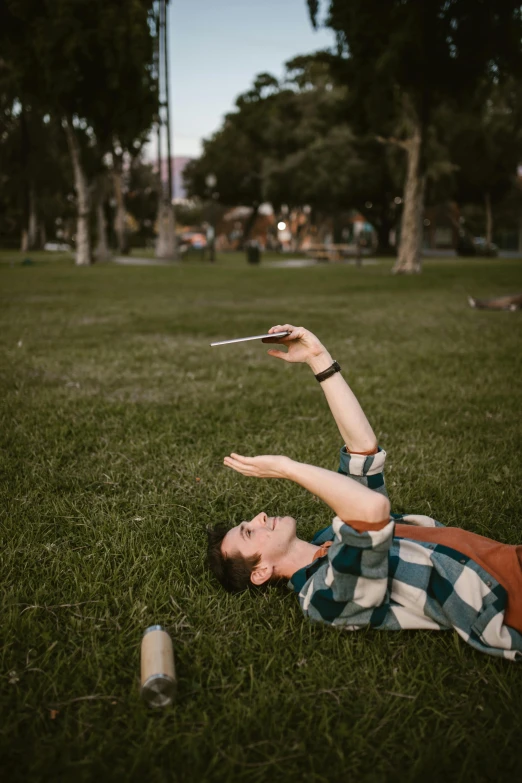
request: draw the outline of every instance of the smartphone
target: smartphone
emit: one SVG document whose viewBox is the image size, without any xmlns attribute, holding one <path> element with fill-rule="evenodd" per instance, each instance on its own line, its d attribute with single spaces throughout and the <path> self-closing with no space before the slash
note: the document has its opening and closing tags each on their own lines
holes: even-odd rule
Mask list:
<svg viewBox="0 0 522 783">
<path fill-rule="evenodd" d="M 284 337 L 289 335 L 291 333 L 288 331 L 284 331 L 279 333 L 265 334 L 233 339 L 210 343 L 210 347 L 216 346 L 247 341 L 254 340 L 264 339 L 269 338 L 279 338 Z"/>
</svg>

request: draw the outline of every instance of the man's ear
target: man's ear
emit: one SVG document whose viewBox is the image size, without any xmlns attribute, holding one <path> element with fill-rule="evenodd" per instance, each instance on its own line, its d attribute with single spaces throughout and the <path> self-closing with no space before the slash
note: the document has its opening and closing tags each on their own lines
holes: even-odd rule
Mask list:
<svg viewBox="0 0 522 783">
<path fill-rule="evenodd" d="M 259 564 L 252 572 L 250 578 L 252 583 L 257 586 L 260 586 L 268 581 L 272 575 L 273 571 L 273 566 L 269 566 L 265 564 Z"/>
</svg>

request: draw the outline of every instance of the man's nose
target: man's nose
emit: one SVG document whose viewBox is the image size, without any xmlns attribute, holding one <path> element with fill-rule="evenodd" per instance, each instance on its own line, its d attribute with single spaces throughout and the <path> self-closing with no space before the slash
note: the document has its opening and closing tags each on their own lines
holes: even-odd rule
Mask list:
<svg viewBox="0 0 522 783">
<path fill-rule="evenodd" d="M 264 527 L 266 526 L 268 518 L 266 512 L 262 512 L 256 516 L 253 521 L 253 523 L 260 525 Z"/>
</svg>

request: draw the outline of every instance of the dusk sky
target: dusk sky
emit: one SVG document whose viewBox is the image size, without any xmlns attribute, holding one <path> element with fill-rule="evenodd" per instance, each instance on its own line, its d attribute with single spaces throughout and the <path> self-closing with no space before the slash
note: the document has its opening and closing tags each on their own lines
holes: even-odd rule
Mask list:
<svg viewBox="0 0 522 783">
<path fill-rule="evenodd" d="M 236 96 L 249 88 L 256 74 L 265 70 L 279 77 L 284 71 L 284 62 L 296 55 L 330 47 L 334 44 L 333 32 L 325 29 L 314 30 L 310 22 L 306 0 L 171 0 L 169 9 L 171 109 L 173 124 L 173 153 L 177 156 L 185 155 L 197 157 L 201 150 L 201 141 L 219 128 L 224 114 L 232 110 Z M 155 145 L 149 148 L 152 155 Z"/>
</svg>

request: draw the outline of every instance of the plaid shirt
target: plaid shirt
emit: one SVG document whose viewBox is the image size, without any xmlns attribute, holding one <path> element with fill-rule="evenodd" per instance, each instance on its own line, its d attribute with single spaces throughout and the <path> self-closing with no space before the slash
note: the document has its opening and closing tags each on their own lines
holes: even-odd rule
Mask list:
<svg viewBox="0 0 522 783">
<path fill-rule="evenodd" d="M 298 594 L 302 611 L 312 620 L 354 631 L 366 626 L 378 629 L 394 630 L 411 629 L 454 630 L 469 644 L 480 651 L 516 661 L 522 658 L 522 635 L 503 622 L 508 597 L 505 588 L 472 559 L 447 546 L 402 538 L 394 538 L 395 522 L 428 527 L 445 527 L 426 515 L 391 515 L 389 523 L 383 529 L 359 532 L 336 516 L 330 526 L 315 535 L 311 542 L 318 545 L 333 541 L 327 553 L 293 575 L 288 586 Z M 373 456 L 351 455 L 343 447 L 338 471 L 383 494 L 387 494 L 383 474 L 386 453 L 381 450 Z"/>
</svg>

